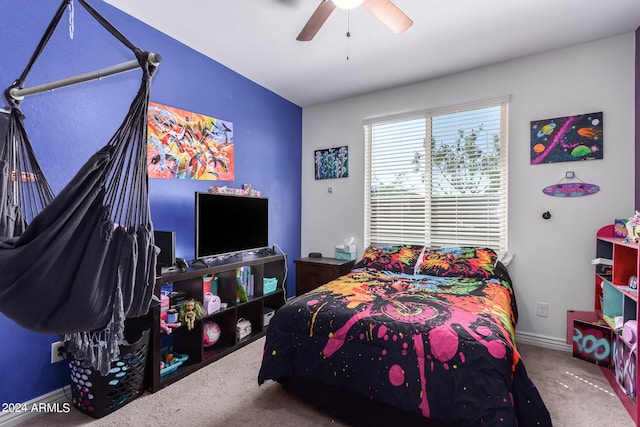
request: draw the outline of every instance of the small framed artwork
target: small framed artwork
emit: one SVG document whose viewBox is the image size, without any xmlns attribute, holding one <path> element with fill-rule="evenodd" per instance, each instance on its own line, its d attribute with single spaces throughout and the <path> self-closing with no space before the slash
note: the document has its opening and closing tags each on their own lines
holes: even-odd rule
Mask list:
<svg viewBox="0 0 640 427">
<path fill-rule="evenodd" d="M 336 178 L 345 178 L 349 176 L 348 157 L 348 146 L 342 146 L 333 148 L 316 150 L 314 152 L 315 175 L 315 179 L 318 180 Z"/>
<path fill-rule="evenodd" d="M 603 159 L 603 112 L 592 113 L 532 121 L 530 125 L 531 145 L 531 164 Z"/>
</svg>

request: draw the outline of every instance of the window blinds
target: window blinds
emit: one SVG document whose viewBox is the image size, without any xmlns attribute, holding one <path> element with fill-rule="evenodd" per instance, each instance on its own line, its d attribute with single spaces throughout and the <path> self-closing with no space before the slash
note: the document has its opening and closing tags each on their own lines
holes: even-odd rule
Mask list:
<svg viewBox="0 0 640 427">
<path fill-rule="evenodd" d="M 506 250 L 507 206 L 507 160 L 506 119 L 508 98 L 500 98 L 459 106 L 369 120 L 364 124 L 366 149 L 365 172 L 365 244 L 422 244 L 432 247 L 462 245 L 491 247 L 497 250 Z"/>
</svg>

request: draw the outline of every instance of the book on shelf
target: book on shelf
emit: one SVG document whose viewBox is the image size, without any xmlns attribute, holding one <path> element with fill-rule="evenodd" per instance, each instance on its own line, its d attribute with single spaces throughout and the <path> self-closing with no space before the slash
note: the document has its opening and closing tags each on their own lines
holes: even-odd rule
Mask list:
<svg viewBox="0 0 640 427">
<path fill-rule="evenodd" d="M 238 295 L 237 302 L 246 302 L 248 299 L 248 297 L 254 297 L 254 276 L 251 272 L 251 267 L 247 266 L 243 266 L 236 269 L 236 277 L 238 289 Z"/>
<path fill-rule="evenodd" d="M 599 257 L 592 260 L 591 263 L 593 265 L 604 265 L 611 266 L 613 265 L 613 261 L 611 259 Z"/>
</svg>

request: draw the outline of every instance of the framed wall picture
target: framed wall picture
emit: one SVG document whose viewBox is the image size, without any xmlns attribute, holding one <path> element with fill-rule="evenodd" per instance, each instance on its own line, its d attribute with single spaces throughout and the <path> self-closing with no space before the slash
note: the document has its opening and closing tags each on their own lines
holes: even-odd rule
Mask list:
<svg viewBox="0 0 640 427">
<path fill-rule="evenodd" d="M 348 157 L 348 146 L 342 146 L 333 148 L 316 150 L 314 151 L 315 179 L 318 180 L 336 178 L 345 178 L 349 176 Z"/>
<path fill-rule="evenodd" d="M 148 111 L 147 160 L 148 170 L 148 177 L 153 178 L 166 178 L 234 181 L 234 154 L 233 123 L 219 119 L 152 102 L 150 101 Z"/>
<path fill-rule="evenodd" d="M 572 161 L 603 159 L 603 112 L 592 113 L 532 121 L 530 126 L 531 144 L 530 150 L 531 154 L 531 164 L 550 163 Z"/>
</svg>

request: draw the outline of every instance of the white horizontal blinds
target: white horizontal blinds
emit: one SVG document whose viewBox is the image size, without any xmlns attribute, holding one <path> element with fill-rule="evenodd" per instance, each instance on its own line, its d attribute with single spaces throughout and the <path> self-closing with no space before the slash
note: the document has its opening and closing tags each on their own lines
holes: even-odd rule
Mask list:
<svg viewBox="0 0 640 427">
<path fill-rule="evenodd" d="M 458 245 L 471 245 L 486 246 L 501 250 L 506 250 L 507 203 L 506 120 L 506 100 L 494 100 L 483 103 L 422 113 L 419 117 L 397 117 L 367 124 L 367 147 L 370 151 L 367 179 L 367 198 L 365 239 L 368 243 L 417 243 L 435 247 Z"/>
<path fill-rule="evenodd" d="M 427 202 L 424 185 L 425 117 L 419 117 L 366 126 L 367 154 L 366 222 L 365 239 L 368 244 L 392 244 L 407 243 L 424 244 L 425 228 L 425 206 Z"/>
<path fill-rule="evenodd" d="M 506 193 L 502 177 L 506 172 L 506 164 L 501 153 L 502 139 L 501 113 L 502 105 L 488 107 L 460 110 L 450 113 L 433 116 L 431 143 L 431 232 L 427 239 L 428 246 L 461 245 L 480 245 L 504 250 L 506 205 L 503 200 Z"/>
</svg>

